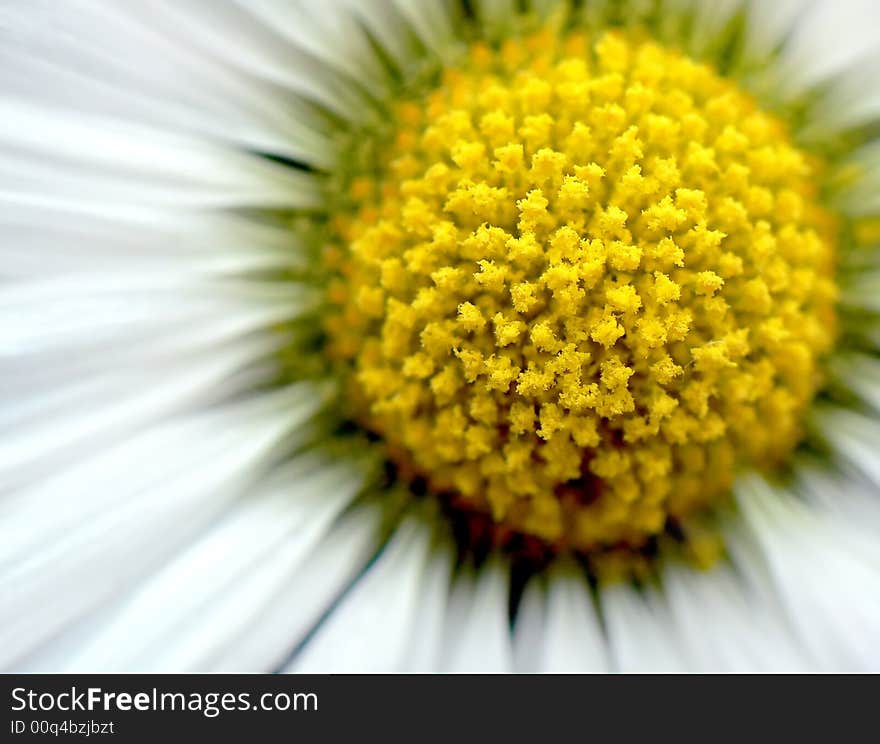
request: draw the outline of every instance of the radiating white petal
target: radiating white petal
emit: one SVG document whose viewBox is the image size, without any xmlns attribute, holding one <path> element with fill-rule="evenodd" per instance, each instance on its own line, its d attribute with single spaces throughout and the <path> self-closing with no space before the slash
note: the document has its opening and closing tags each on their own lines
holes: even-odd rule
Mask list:
<svg viewBox="0 0 880 744">
<path fill-rule="evenodd" d="M 517 673 L 537 673 L 541 662 L 542 640 L 544 634 L 546 617 L 546 589 L 542 577 L 534 577 L 529 581 L 524 590 L 517 610 L 512 642 L 513 662 L 513 671 Z"/>
<path fill-rule="evenodd" d="M 176 325 L 198 320 L 205 321 L 228 310 L 227 319 L 234 320 L 240 334 L 250 325 L 251 329 L 296 316 L 311 303 L 312 295 L 294 283 L 277 283 L 197 280 L 184 276 L 166 276 L 156 269 L 135 274 L 103 271 L 89 276 L 64 275 L 0 286 L 0 353 L 6 359 L 62 348 L 70 350 L 91 346 L 106 337 L 152 332 L 162 329 L 173 335 Z"/>
<path fill-rule="evenodd" d="M 5 441 L 0 457 L 0 490 L 45 478 L 47 473 L 76 458 L 110 445 L 120 436 L 126 436 L 143 426 L 159 422 L 167 415 L 188 410 L 222 396 L 248 389 L 260 376 L 268 378 L 269 368 L 251 367 L 251 375 L 240 375 L 256 360 L 276 349 L 273 338 L 259 337 L 214 348 L 204 356 L 186 357 L 151 367 L 99 373 L 69 385 L 61 384 L 30 393 L 0 410 L 0 436 Z"/>
<path fill-rule="evenodd" d="M 367 571 L 343 598 L 300 651 L 286 671 L 309 673 L 377 673 L 399 671 L 405 664 L 411 636 L 419 631 L 416 625 L 420 587 L 427 574 L 431 534 L 427 526 L 413 516 L 397 528 L 391 540 Z"/>
<path fill-rule="evenodd" d="M 775 0 L 771 3 L 761 0 L 749 0 L 747 4 L 748 11 L 743 53 L 748 60 L 763 62 L 781 46 L 801 16 L 808 11 L 810 5 L 816 0 Z"/>
<path fill-rule="evenodd" d="M 60 112 L 81 112 L 198 134 L 239 145 L 297 158 L 318 165 L 333 163 L 335 155 L 326 135 L 320 132 L 319 122 L 293 91 L 280 88 L 199 52 L 186 36 L 199 30 L 182 23 L 180 39 L 169 38 L 130 17 L 130 13 L 145 8 L 140 3 L 75 0 L 61 4 L 36 0 L 23 4 L 6 4 L 1 10 L 0 89 L 22 100 L 53 105 Z"/>
<path fill-rule="evenodd" d="M 508 613 L 508 597 L 509 575 L 501 561 L 482 566 L 476 576 L 469 572 L 465 572 L 456 578 L 449 602 L 444 631 L 444 650 L 441 657 L 443 663 L 442 670 L 451 673 L 500 673 L 512 671 L 513 664 L 511 636 Z"/>
<path fill-rule="evenodd" d="M 866 540 L 876 540 L 876 530 L 880 522 L 880 489 L 861 472 L 844 461 L 836 463 L 825 460 L 800 458 L 794 465 L 795 478 L 789 488 L 821 515 L 823 519 L 838 520 L 850 530 L 863 533 Z"/>
<path fill-rule="evenodd" d="M 366 101 L 351 82 L 334 74 L 333 68 L 309 55 L 275 30 L 239 4 L 232 2 L 218 3 L 213 0 L 176 0 L 172 2 L 157 0 L 147 8 L 139 2 L 116 2 L 125 18 L 179 47 L 196 50 L 219 67 L 241 71 L 257 84 L 267 81 L 280 88 L 278 98 L 284 100 L 282 90 L 287 89 L 319 102 L 324 106 L 347 118 L 357 118 Z"/>
<path fill-rule="evenodd" d="M 841 383 L 850 391 L 855 393 L 874 409 L 875 413 L 880 414 L 880 362 L 877 358 L 864 353 L 836 354 L 830 361 L 830 365 L 837 380 Z"/>
<path fill-rule="evenodd" d="M 117 206 L 160 205 L 169 208 L 249 207 L 314 207 L 320 203 L 319 188 L 314 177 L 196 137 L 159 133 L 143 126 L 110 122 L 68 111 L 61 117 L 53 109 L 0 98 L 0 196 L 10 195 L 44 205 L 68 204 L 100 214 Z"/>
<path fill-rule="evenodd" d="M 880 212 L 880 140 L 875 138 L 852 152 L 844 159 L 836 163 L 837 177 L 844 185 L 835 187 L 831 196 L 832 206 L 845 215 L 857 218 L 866 217 L 870 219 Z M 855 276 L 844 275 L 841 282 L 842 288 L 840 302 L 848 307 L 854 307 L 876 313 L 880 311 L 880 302 L 877 289 L 880 284 L 880 271 L 875 264 Z M 879 83 L 870 90 L 880 89 Z"/>
<path fill-rule="evenodd" d="M 262 332 L 265 327 L 296 316 L 303 305 L 295 285 L 209 281 L 156 268 L 125 272 L 119 263 L 114 271 L 105 266 L 81 275 L 62 272 L 40 280 L 23 281 L 0 287 L 0 383 L 10 400 L 0 413 L 0 431 L 4 431 L 5 446 L 0 453 L 0 488 L 57 470 L 77 453 L 95 452 L 118 437 L 177 408 L 182 411 L 265 380 L 274 370 L 268 356 L 291 339 L 283 334 Z"/>
<path fill-rule="evenodd" d="M 786 673 L 815 671 L 811 659 L 792 637 L 791 628 L 777 608 L 762 596 L 750 591 L 728 566 L 718 565 L 705 572 L 682 566 L 671 567 L 664 572 L 662 588 L 676 627 L 690 662 L 689 670 L 702 673 L 748 673 L 753 672 Z"/>
<path fill-rule="evenodd" d="M 96 625 L 108 620 L 123 605 L 123 600 L 117 597 L 103 603 L 91 611 L 71 621 L 59 631 L 43 639 L 35 648 L 29 649 L 25 655 L 16 659 L 10 667 L 16 673 L 32 673 L 37 674 L 56 673 L 67 664 L 68 660 L 78 653 L 82 646 L 91 640 Z"/>
<path fill-rule="evenodd" d="M 820 146 L 830 141 L 834 142 L 841 132 L 862 127 L 869 127 L 880 118 L 880 43 L 874 51 L 870 51 L 850 66 L 840 71 L 823 84 L 823 95 L 814 103 L 798 132 L 798 138 L 808 145 L 816 143 Z M 878 202 L 874 201 L 875 209 Z"/>
<path fill-rule="evenodd" d="M 260 475 L 279 446 L 313 414 L 320 401 L 309 386 L 297 386 L 198 414 L 183 415 L 112 446 L 16 495 L 5 508 L 0 543 L 4 554 L 0 576 L 0 592 L 5 598 L 0 610 L 0 663 L 4 665 L 25 654 L 79 616 L 123 590 L 192 537 Z"/>
<path fill-rule="evenodd" d="M 543 650 L 540 670 L 555 673 L 594 673 L 608 671 L 606 646 L 585 575 L 574 567 L 562 567 L 549 576 L 546 628 L 543 641 Z"/>
<path fill-rule="evenodd" d="M 688 45 L 689 52 L 697 56 L 701 56 L 714 45 L 720 34 L 724 32 L 736 12 L 742 10 L 745 4 L 743 0 L 716 0 L 712 2 L 698 2 L 691 3 L 691 11 L 693 15 L 693 22 L 691 36 Z"/>
<path fill-rule="evenodd" d="M 386 91 L 387 74 L 362 26 L 356 22 L 355 14 L 335 3 L 330 3 L 325 0 L 303 0 L 293 3 L 283 0 L 234 0 L 244 10 L 260 18 L 277 33 L 324 64 L 329 68 L 349 77 L 377 96 Z"/>
<path fill-rule="evenodd" d="M 830 445 L 838 458 L 858 470 L 880 489 L 880 459 L 877 455 L 877 444 L 880 439 L 880 423 L 872 416 L 833 407 L 822 407 L 816 409 L 813 415 L 814 425 Z"/>
<path fill-rule="evenodd" d="M 831 0 L 816 0 L 805 5 L 801 16 L 791 30 L 791 37 L 783 52 L 782 66 L 790 74 L 786 85 L 792 93 L 802 91 L 854 64 L 877 49 L 880 42 L 877 32 L 877 6 L 875 0 L 849 0 L 842 2 Z"/>
<path fill-rule="evenodd" d="M 409 642 L 398 671 L 410 673 L 429 673 L 438 671 L 442 664 L 442 649 L 446 608 L 450 591 L 450 585 L 453 563 L 452 547 L 448 544 L 434 546 L 418 588 L 419 595 L 416 601 L 416 612 L 412 625 Z"/>
<path fill-rule="evenodd" d="M 276 670 L 284 666 L 294 649 L 306 639 L 309 632 L 362 570 L 376 552 L 383 513 L 379 504 L 372 503 L 356 508 L 345 514 L 326 536 L 310 551 L 305 562 L 298 566 L 296 572 L 288 576 L 271 601 L 236 641 L 217 651 L 217 657 L 209 667 L 211 671 L 228 672 Z"/>
<path fill-rule="evenodd" d="M 672 625 L 668 609 L 656 591 L 650 588 L 639 593 L 630 585 L 614 584 L 603 588 L 600 593 L 600 605 L 605 629 L 608 639 L 612 670 L 625 673 L 678 673 L 687 671 L 688 663 L 683 644 Z"/>
<path fill-rule="evenodd" d="M 532 579 L 526 588 L 517 615 L 514 637 L 514 657 L 517 671 L 535 673 L 596 673 L 609 671 L 607 648 L 586 577 L 576 565 L 560 564 L 552 569 L 546 580 Z"/>
<path fill-rule="evenodd" d="M 261 223 L 232 215 L 147 209 L 142 215 L 121 219 L 105 214 L 85 214 L 30 205 L 13 199 L 0 201 L 0 229 L 5 237 L 0 246 L 0 277 L 23 279 L 47 278 L 59 274 L 93 275 L 106 271 L 112 274 L 125 269 L 136 276 L 145 271 L 169 277 L 230 276 L 270 270 L 302 267 L 306 258 L 301 239 L 289 229 Z"/>
<path fill-rule="evenodd" d="M 736 491 L 747 524 L 761 553 L 766 572 L 800 641 L 826 671 L 880 671 L 880 547 L 874 539 L 868 540 L 862 532 L 850 529 L 839 520 L 828 518 L 779 489 L 774 489 L 761 479 L 755 477 L 741 481 Z M 757 570 L 753 564 L 746 569 Z"/>
<path fill-rule="evenodd" d="M 251 625 L 302 568 L 334 519 L 362 487 L 363 473 L 348 463 L 331 464 L 324 456 L 300 455 L 239 502 L 190 547 L 133 592 L 122 608 L 103 624 L 65 665 L 72 671 L 202 671 L 210 667 L 228 646 L 255 629 Z"/>
<path fill-rule="evenodd" d="M 386 55 L 401 69 L 406 70 L 411 65 L 420 61 L 423 55 L 423 48 L 406 15 L 401 12 L 396 4 L 387 0 L 339 0 L 339 8 L 353 14 L 379 44 Z"/>
<path fill-rule="evenodd" d="M 859 275 L 848 277 L 840 283 L 841 295 L 840 304 L 846 308 L 865 313 L 880 313 L 880 296 L 877 291 L 880 286 L 880 272 L 869 268 Z M 870 339 L 877 331 L 876 327 L 870 326 L 862 332 Z M 846 195 L 850 208 L 862 201 L 860 197 L 851 200 L 851 192 Z M 873 345 L 875 349 L 878 341 L 873 341 Z M 866 213 L 874 210 L 865 208 Z"/>
<path fill-rule="evenodd" d="M 426 3 L 419 0 L 393 0 L 394 5 L 407 20 L 426 47 L 442 59 L 451 60 L 455 50 L 456 43 L 453 33 L 453 23 L 450 14 L 450 3 L 444 2 L 430 2 Z"/>
</svg>

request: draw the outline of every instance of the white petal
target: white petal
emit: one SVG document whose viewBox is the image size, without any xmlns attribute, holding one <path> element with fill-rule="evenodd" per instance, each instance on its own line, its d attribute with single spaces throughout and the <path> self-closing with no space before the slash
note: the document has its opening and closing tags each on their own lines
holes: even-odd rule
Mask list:
<svg viewBox="0 0 880 744">
<path fill-rule="evenodd" d="M 266 81 L 281 88 L 277 91 L 279 101 L 284 99 L 284 88 L 315 100 L 343 117 L 356 118 L 367 102 L 351 82 L 334 74 L 333 68 L 309 55 L 266 23 L 237 3 L 217 3 L 212 0 L 181 0 L 173 2 L 156 1 L 148 8 L 136 2 L 114 4 L 122 7 L 125 19 L 171 43 L 174 48 L 193 49 L 219 67 L 241 71 L 257 86 Z"/>
<path fill-rule="evenodd" d="M 252 624 L 308 559 L 334 519 L 362 487 L 363 473 L 345 463 L 331 465 L 326 458 L 304 455 L 293 460 L 226 513 L 206 534 L 131 594 L 124 604 L 65 665 L 72 671 L 200 671 L 209 668 L 214 660 L 239 638 L 253 631 Z"/>
<path fill-rule="evenodd" d="M 814 670 L 811 658 L 792 636 L 791 629 L 777 607 L 765 598 L 750 591 L 728 566 L 718 565 L 705 571 L 679 566 L 666 569 L 663 579 L 663 592 L 691 664 L 690 671 L 705 673 L 749 673 L 758 672 L 781 673 L 807 672 Z"/>
<path fill-rule="evenodd" d="M 397 671 L 404 666 L 411 636 L 419 631 L 416 625 L 420 587 L 426 576 L 431 538 L 430 530 L 415 518 L 411 518 L 397 528 L 393 537 L 374 562 L 343 598 L 300 651 L 286 671 L 308 673 L 377 673 Z"/>
<path fill-rule="evenodd" d="M 616 584 L 603 588 L 600 593 L 600 606 L 609 643 L 611 667 L 614 671 L 626 673 L 678 673 L 686 671 L 688 662 L 682 641 L 678 636 L 670 621 L 668 609 L 656 591 L 647 589 L 638 594 L 630 585 Z"/>
<path fill-rule="evenodd" d="M 511 637 L 508 613 L 508 597 L 509 575 L 500 562 L 493 562 L 478 569 L 476 576 L 470 573 L 459 575 L 454 584 L 447 611 L 444 632 L 443 671 L 453 673 L 503 673 L 512 671 L 513 666 Z"/>
<path fill-rule="evenodd" d="M 880 139 L 872 138 L 836 163 L 833 172 L 829 175 L 830 183 L 836 184 L 830 194 L 831 206 L 848 217 L 873 219 L 880 210 Z M 841 290 L 840 302 L 845 306 L 875 313 L 879 311 L 878 290 L 880 286 L 880 268 L 876 264 L 874 246 L 858 253 L 851 252 L 843 257 L 850 262 L 855 258 L 862 258 L 862 265 L 840 276 Z M 880 91 L 880 82 L 863 94 Z"/>
<path fill-rule="evenodd" d="M 880 360 L 872 356 L 862 353 L 851 353 L 846 355 L 838 354 L 830 362 L 835 378 L 849 390 L 855 393 L 873 408 L 874 412 L 880 415 Z"/>
<path fill-rule="evenodd" d="M 271 226 L 231 215 L 146 209 L 143 215 L 119 220 L 105 214 L 84 214 L 29 205 L 12 199 L 0 201 L 0 227 L 5 237 L 0 247 L 0 276 L 21 279 L 47 278 L 61 273 L 93 276 L 106 271 L 112 275 L 126 269 L 136 277 L 143 271 L 152 275 L 194 277 L 239 275 L 251 272 L 301 267 L 306 256 L 301 242 L 290 229 Z"/>
<path fill-rule="evenodd" d="M 77 455 L 93 451 L 175 410 L 184 411 L 240 391 L 267 378 L 274 368 L 267 357 L 290 339 L 279 332 L 262 332 L 262 328 L 297 315 L 296 285 L 275 287 L 260 283 L 210 282 L 153 270 L 136 272 L 97 270 L 94 274 L 53 276 L 39 281 L 18 282 L 0 289 L 0 382 L 10 399 L 0 414 L 0 431 L 4 431 L 5 446 L 0 454 L 0 489 L 58 469 Z"/>
<path fill-rule="evenodd" d="M 98 214 L 151 205 L 176 208 L 243 207 L 314 207 L 322 202 L 315 177 L 198 138 L 159 133 L 143 126 L 110 122 L 68 111 L 62 116 L 52 109 L 0 98 L 0 194 L 33 204 L 63 205 Z"/>
<path fill-rule="evenodd" d="M 367 504 L 347 512 L 308 554 L 306 561 L 300 564 L 292 575 L 287 576 L 259 617 L 253 619 L 246 631 L 234 642 L 217 651 L 217 656 L 209 667 L 210 671 L 233 673 L 245 670 L 257 671 L 276 670 L 283 666 L 297 646 L 303 642 L 309 632 L 362 570 L 377 550 L 383 511 L 378 504 Z"/>
<path fill-rule="evenodd" d="M 202 671 L 226 673 L 264 672 L 278 669 L 334 600 L 363 568 L 375 552 L 383 510 L 373 503 L 350 510 L 342 516 L 326 535 L 308 553 L 307 560 L 298 564 L 295 571 L 285 575 L 283 585 L 279 586 L 268 605 L 254 609 L 258 614 L 249 620 L 247 629 L 232 642 L 214 650 L 214 658 L 205 661 Z M 28 673 L 45 673 L 71 667 L 71 660 L 85 644 L 94 642 L 96 632 L 108 627 L 127 602 L 126 598 L 92 613 L 26 659 L 16 664 L 17 670 Z M 85 668 L 92 668 L 86 659 Z"/>
<path fill-rule="evenodd" d="M 420 582 L 416 613 L 413 623 L 409 643 L 400 666 L 400 671 L 410 673 L 429 673 L 438 671 L 441 667 L 442 661 L 441 656 L 446 608 L 450 592 L 450 582 L 453 563 L 452 546 L 444 545 L 434 547 Z"/>
<path fill-rule="evenodd" d="M 839 520 L 829 518 L 778 489 L 774 489 L 757 477 L 740 481 L 737 496 L 746 522 L 759 548 L 770 581 L 800 641 L 826 671 L 880 671 L 880 550 L 875 539 L 867 539 L 864 533 L 849 528 Z"/>
<path fill-rule="evenodd" d="M 245 402 L 178 418 L 127 439 L 21 492 L 5 508 L 0 542 L 4 555 L 0 586 L 5 601 L 0 609 L 0 648 L 3 665 L 25 654 L 79 616 L 126 588 L 191 538 L 260 475 L 283 440 L 312 415 L 321 400 L 308 385 L 255 397 Z"/>
<path fill-rule="evenodd" d="M 825 438 L 838 458 L 856 469 L 873 482 L 875 486 L 880 487 L 880 459 L 877 452 L 877 443 L 880 436 L 880 423 L 872 416 L 832 407 L 816 408 L 813 415 L 816 430 Z"/>
<path fill-rule="evenodd" d="M 530 580 L 524 590 L 516 614 L 516 621 L 513 634 L 513 671 L 517 673 L 537 673 L 541 664 L 542 642 L 545 629 L 546 613 L 546 588 L 541 577 L 535 577 Z"/>
<path fill-rule="evenodd" d="M 691 11 L 694 16 L 691 37 L 688 44 L 689 51 L 699 57 L 709 50 L 728 26 L 735 13 L 744 7 L 744 0 L 716 0 L 709 3 L 699 1 L 691 4 Z"/>
<path fill-rule="evenodd" d="M 44 479 L 46 474 L 80 457 L 110 446 L 121 436 L 127 436 L 144 426 L 160 422 L 169 414 L 181 412 L 250 387 L 256 375 L 243 374 L 254 360 L 274 349 L 275 342 L 257 337 L 253 342 L 241 342 L 213 349 L 207 355 L 181 359 L 138 371 L 126 370 L 94 375 L 70 385 L 61 384 L 39 392 L 32 392 L 0 410 L 0 434 L 4 439 L 4 447 L 0 455 L 0 490 Z"/>
<path fill-rule="evenodd" d="M 798 20 L 815 0 L 775 0 L 771 3 L 761 0 L 748 0 L 747 28 L 744 40 L 746 59 L 764 62 L 785 42 Z"/>
<path fill-rule="evenodd" d="M 335 155 L 326 134 L 321 133 L 317 120 L 293 91 L 275 86 L 199 52 L 187 35 L 198 29 L 181 23 L 179 39 L 169 38 L 128 15 L 139 8 L 137 3 L 72 0 L 62 5 L 36 0 L 23 5 L 6 4 L 0 11 L 5 42 L 0 48 L 0 87 L 9 95 L 27 101 L 52 105 L 59 112 L 81 112 L 99 115 L 109 120 L 123 120 L 207 136 L 244 147 L 286 155 L 319 165 L 332 162 Z"/>
<path fill-rule="evenodd" d="M 147 332 L 170 337 L 182 326 L 195 321 L 203 323 L 219 315 L 238 329 L 239 333 L 296 316 L 313 300 L 297 283 L 279 283 L 195 280 L 185 276 L 167 276 L 156 270 L 130 274 L 120 270 L 115 272 L 106 271 L 87 276 L 63 275 L 27 282 L 20 282 L 0 287 L 0 355 L 7 359 L 50 350 L 81 350 L 92 347 L 106 336 L 118 341 Z M 214 326 L 228 327 L 228 323 Z"/>
<path fill-rule="evenodd" d="M 372 37 L 380 44 L 383 51 L 397 66 L 405 71 L 407 67 L 424 61 L 424 49 L 406 12 L 400 12 L 405 3 L 389 2 L 389 0 L 339 0 L 339 5 L 355 16 L 364 26 Z"/>
<path fill-rule="evenodd" d="M 877 6 L 874 0 L 849 0 L 842 2 L 831 0 L 817 0 L 806 5 L 803 14 L 791 30 L 791 37 L 783 53 L 782 65 L 789 74 L 787 86 L 792 93 L 804 90 L 857 63 L 877 49 L 880 42 L 877 32 Z"/>
<path fill-rule="evenodd" d="M 608 665 L 605 643 L 588 585 L 583 573 L 573 568 L 559 568 L 549 578 L 546 627 L 543 642 L 541 671 L 557 673 L 594 673 L 608 671 Z"/>
<path fill-rule="evenodd" d="M 876 539 L 876 529 L 880 522 L 880 490 L 856 468 L 850 466 L 844 461 L 839 469 L 825 460 L 797 460 L 794 468 L 796 479 L 789 488 L 825 518 L 837 520 L 846 525 L 847 529 L 863 533 L 866 540 Z"/>
<path fill-rule="evenodd" d="M 247 11 L 257 16 L 292 43 L 332 69 L 355 80 L 375 94 L 382 94 L 385 89 L 385 78 L 387 74 L 371 45 L 371 41 L 360 24 L 356 20 L 355 13 L 337 3 L 329 3 L 324 0 L 302 0 L 297 3 L 291 3 L 286 0 L 235 0 Z"/>
<path fill-rule="evenodd" d="M 451 51 L 455 44 L 452 24 L 450 4 L 442 2 L 430 2 L 426 3 L 419 0 L 393 0 L 394 4 L 402 15 L 406 18 L 426 47 L 443 59 L 451 59 Z"/>
</svg>

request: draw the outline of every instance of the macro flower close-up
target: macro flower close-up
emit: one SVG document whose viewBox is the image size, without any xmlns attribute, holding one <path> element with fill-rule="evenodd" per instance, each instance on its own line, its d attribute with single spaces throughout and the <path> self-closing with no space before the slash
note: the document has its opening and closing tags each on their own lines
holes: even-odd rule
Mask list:
<svg viewBox="0 0 880 744">
<path fill-rule="evenodd" d="M 18 672 L 880 672 L 880 5 L 864 0 L 0 0 L 0 668 Z"/>
</svg>

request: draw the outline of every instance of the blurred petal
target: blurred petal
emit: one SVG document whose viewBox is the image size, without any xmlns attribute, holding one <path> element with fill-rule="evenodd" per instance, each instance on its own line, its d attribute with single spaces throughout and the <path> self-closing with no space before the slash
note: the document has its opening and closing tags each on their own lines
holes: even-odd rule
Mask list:
<svg viewBox="0 0 880 744">
<path fill-rule="evenodd" d="M 301 159 L 319 165 L 334 161 L 331 145 L 301 97 L 314 91 L 319 75 L 305 75 L 295 64 L 286 67 L 292 89 L 226 63 L 191 42 L 202 21 L 210 21 L 210 12 L 196 22 L 161 28 L 160 19 L 167 18 L 154 3 L 148 11 L 139 3 L 96 0 L 72 0 L 63 4 L 38 0 L 24 4 L 5 3 L 0 10 L 0 32 L 4 42 L 0 47 L 0 87 L 9 96 L 27 102 L 48 105 L 61 112 L 97 115 L 106 121 L 129 121 Z M 287 45 L 289 56 L 304 55 L 295 46 Z M 211 11 L 221 4 L 211 3 Z"/>
<path fill-rule="evenodd" d="M 450 673 L 500 673 L 512 671 L 513 657 L 508 614 L 508 593 L 509 575 L 498 561 L 481 568 L 475 577 L 471 572 L 462 573 L 456 578 L 450 598 L 444 629 L 444 649 L 441 655 L 442 671 Z"/>
<path fill-rule="evenodd" d="M 546 592 L 542 592 L 537 581 L 532 580 L 523 598 L 522 617 L 518 617 L 515 638 L 517 671 L 548 673 L 596 673 L 609 671 L 606 646 L 586 577 L 574 565 L 563 565 L 555 568 L 549 576 Z"/>
<path fill-rule="evenodd" d="M 109 621 L 103 623 L 68 662 L 70 669 L 105 671 L 206 671 L 223 650 L 253 629 L 252 624 L 291 578 L 303 567 L 337 515 L 361 488 L 364 475 L 348 464 L 333 465 L 315 456 L 299 456 L 225 513 L 221 519 L 187 549 L 134 591 Z"/>
<path fill-rule="evenodd" d="M 342 599 L 285 671 L 316 673 L 370 673 L 398 671 L 405 662 L 411 637 L 420 631 L 415 623 L 418 612 L 419 588 L 426 577 L 431 539 L 430 530 L 413 518 L 398 527 L 392 539 L 365 573 Z"/>
<path fill-rule="evenodd" d="M 256 397 L 245 402 L 174 418 L 110 446 L 3 502 L 0 585 L 5 600 L 0 611 L 0 664 L 6 667 L 84 613 L 125 590 L 190 540 L 264 471 L 268 459 L 288 435 L 312 415 L 321 399 L 302 386 Z"/>
<path fill-rule="evenodd" d="M 740 484 L 737 495 L 751 534 L 760 550 L 769 579 L 799 639 L 826 671 L 880 671 L 880 546 L 862 532 L 850 529 L 838 520 L 828 519 L 784 492 L 772 488 L 761 479 L 754 478 Z"/>
<path fill-rule="evenodd" d="M 670 620 L 668 609 L 654 590 L 647 590 L 639 594 L 631 586 L 620 584 L 603 588 L 600 593 L 600 605 L 608 639 L 612 671 L 626 673 L 678 673 L 688 671 L 688 660 L 684 653 L 682 641 Z"/>
</svg>

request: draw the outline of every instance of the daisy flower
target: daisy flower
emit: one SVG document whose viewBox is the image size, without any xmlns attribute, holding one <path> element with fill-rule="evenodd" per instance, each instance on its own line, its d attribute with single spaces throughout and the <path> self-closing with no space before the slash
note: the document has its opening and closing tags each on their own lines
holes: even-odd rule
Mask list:
<svg viewBox="0 0 880 744">
<path fill-rule="evenodd" d="M 641 0 L 122 0 L 0 2 L 0 381 L 0 593 L 0 664 L 19 671 L 858 671 L 880 669 L 880 360 L 880 171 L 877 6 L 872 2 Z"/>
</svg>

